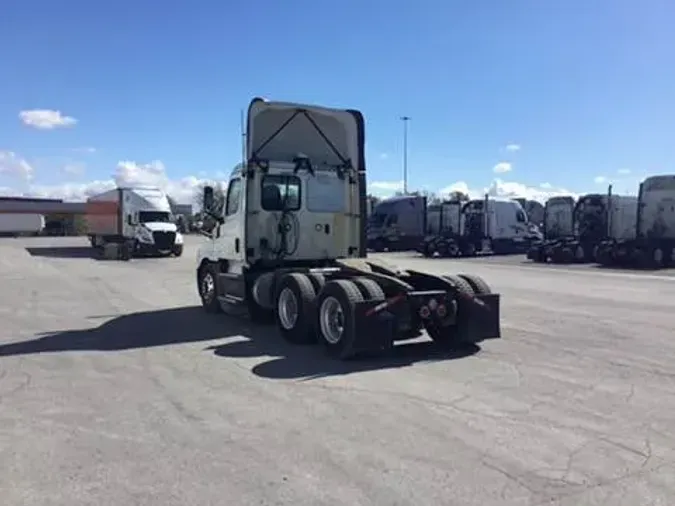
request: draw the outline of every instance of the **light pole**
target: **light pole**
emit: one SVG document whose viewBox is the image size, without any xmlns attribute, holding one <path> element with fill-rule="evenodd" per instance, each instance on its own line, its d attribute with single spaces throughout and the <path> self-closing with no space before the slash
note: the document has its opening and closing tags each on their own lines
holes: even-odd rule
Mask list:
<svg viewBox="0 0 675 506">
<path fill-rule="evenodd" d="M 407 160 L 408 152 L 408 122 L 412 119 L 408 116 L 401 116 L 400 118 L 403 123 L 403 193 L 407 194 L 408 165 Z"/>
</svg>

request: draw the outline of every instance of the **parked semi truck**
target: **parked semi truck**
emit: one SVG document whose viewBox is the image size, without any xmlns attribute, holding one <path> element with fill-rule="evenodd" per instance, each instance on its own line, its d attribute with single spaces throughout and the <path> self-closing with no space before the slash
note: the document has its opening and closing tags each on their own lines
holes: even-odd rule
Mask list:
<svg viewBox="0 0 675 506">
<path fill-rule="evenodd" d="M 0 237 L 12 237 L 21 236 L 40 235 L 45 227 L 45 217 L 41 214 L 15 213 L 0 213 Z"/>
<path fill-rule="evenodd" d="M 513 200 L 519 202 L 525 211 L 527 215 L 530 222 L 538 226 L 542 226 L 544 218 L 545 206 L 539 202 L 535 200 L 528 199 L 522 198 L 514 198 Z"/>
<path fill-rule="evenodd" d="M 213 211 L 214 192 L 212 187 L 204 187 L 203 209 L 219 222 L 210 239 L 197 251 L 196 282 L 203 306 L 207 312 L 247 313 L 256 321 L 274 320 L 281 336 L 291 343 L 320 342 L 334 358 L 346 359 L 362 352 L 389 349 L 397 339 L 411 338 L 424 329 L 433 340 L 448 346 L 500 337 L 500 295 L 492 293 L 486 281 L 473 275 L 438 275 L 416 270 L 405 270 L 366 257 L 366 176 L 364 120 L 361 112 L 292 103 L 272 102 L 255 97 L 248 107 L 245 160 L 232 171 L 223 212 Z"/>
<path fill-rule="evenodd" d="M 597 261 L 601 264 L 632 267 L 653 268 L 671 267 L 675 262 L 675 175 L 657 175 L 645 179 L 640 186 L 634 212 L 625 211 L 623 217 L 616 219 L 619 223 L 613 227 L 618 232 L 598 247 Z"/>
<path fill-rule="evenodd" d="M 530 246 L 532 242 L 542 238 L 537 226 L 530 222 L 519 201 L 512 199 L 490 197 L 486 195 L 483 199 L 475 199 L 462 203 L 459 210 L 444 210 L 443 217 L 447 214 L 450 222 L 456 223 L 452 230 L 457 229 L 457 233 L 451 234 L 446 232 L 426 236 L 421 249 L 425 255 L 431 256 L 437 253 L 442 256 L 473 256 L 479 254 L 503 254 L 524 253 Z"/>
<path fill-rule="evenodd" d="M 367 223 L 367 248 L 376 251 L 401 251 L 417 249 L 425 236 L 426 220 L 427 197 L 407 195 L 388 198 L 375 205 Z"/>
<path fill-rule="evenodd" d="M 611 185 L 606 194 L 588 194 L 579 198 L 574 207 L 573 214 L 573 234 L 553 239 L 528 251 L 528 258 L 537 262 L 570 263 L 586 263 L 596 261 L 600 245 L 613 238 L 619 238 L 631 234 L 630 230 L 634 227 L 634 217 L 637 212 L 637 197 L 631 196 L 613 195 Z"/>
<path fill-rule="evenodd" d="M 424 256 L 429 257 L 438 255 L 443 256 L 461 256 L 463 243 L 461 234 L 462 230 L 462 212 L 463 202 L 457 201 L 448 201 L 436 204 L 427 207 L 427 221 L 426 234 L 420 246 L 419 250 Z"/>
<path fill-rule="evenodd" d="M 178 230 L 173 218 L 168 198 L 165 192 L 154 187 L 118 188 L 90 197 L 86 203 L 86 218 L 89 237 L 92 247 L 101 248 L 110 243 L 129 245 L 135 255 L 170 255 L 181 256 L 183 251 L 183 236 Z"/>
<path fill-rule="evenodd" d="M 558 244 L 567 240 L 574 241 L 574 212 L 576 203 L 574 197 L 570 196 L 555 196 L 548 199 L 544 206 L 543 227 L 543 239 L 532 244 L 527 253 L 527 258 L 539 262 L 546 262 L 554 256 L 554 251 L 559 251 Z"/>
</svg>

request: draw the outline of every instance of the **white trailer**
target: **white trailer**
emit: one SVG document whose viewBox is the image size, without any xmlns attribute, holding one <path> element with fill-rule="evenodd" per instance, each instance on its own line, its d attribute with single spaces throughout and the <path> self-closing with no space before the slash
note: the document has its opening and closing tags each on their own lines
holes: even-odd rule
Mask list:
<svg viewBox="0 0 675 506">
<path fill-rule="evenodd" d="M 34 235 L 39 235 L 43 230 L 45 226 L 45 220 L 44 215 L 40 214 L 18 213 L 0 213 L 0 236 L 11 236 Z"/>
<path fill-rule="evenodd" d="M 616 265 L 649 268 L 671 267 L 675 262 L 675 175 L 658 175 L 646 178 L 640 185 L 634 213 L 629 211 L 614 227 L 615 235 L 598 249 L 598 262 L 605 265 Z"/>
<path fill-rule="evenodd" d="M 93 247 L 102 249 L 107 243 L 128 244 L 133 248 L 134 254 L 174 255 L 179 257 L 183 251 L 183 236 L 177 229 L 167 196 L 162 190 L 152 187 L 142 188 L 117 188 L 89 198 L 86 204 L 86 217 L 89 238 Z"/>
<path fill-rule="evenodd" d="M 255 321 L 274 320 L 282 337 L 292 343 L 321 342 L 333 357 L 345 359 L 362 352 L 389 349 L 395 340 L 415 337 L 424 329 L 433 340 L 450 346 L 500 337 L 499 294 L 494 294 L 483 279 L 470 275 L 439 275 L 413 270 L 402 270 L 366 256 L 366 179 L 364 118 L 358 111 L 290 103 L 270 102 L 256 97 L 249 105 L 246 139 L 245 161 L 232 171 L 223 212 L 214 208 L 214 189 L 204 187 L 203 207 L 219 224 L 199 250 L 195 268 L 198 291 L 206 312 L 234 312 L 244 309 Z"/>
</svg>

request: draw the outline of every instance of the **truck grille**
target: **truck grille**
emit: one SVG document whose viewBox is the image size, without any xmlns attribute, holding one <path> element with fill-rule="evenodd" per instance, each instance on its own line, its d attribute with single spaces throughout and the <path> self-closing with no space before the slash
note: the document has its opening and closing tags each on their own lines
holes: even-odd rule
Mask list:
<svg viewBox="0 0 675 506">
<path fill-rule="evenodd" d="M 167 250 L 171 249 L 174 245 L 175 241 L 175 232 L 153 232 L 153 236 L 156 247 L 161 250 Z"/>
</svg>

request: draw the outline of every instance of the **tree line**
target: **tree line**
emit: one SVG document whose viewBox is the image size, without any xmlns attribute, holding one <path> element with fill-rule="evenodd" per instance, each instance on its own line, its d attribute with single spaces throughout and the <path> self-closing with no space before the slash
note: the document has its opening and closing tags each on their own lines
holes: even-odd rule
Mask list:
<svg viewBox="0 0 675 506">
<path fill-rule="evenodd" d="M 422 190 L 420 191 L 407 192 L 408 195 L 415 196 L 422 196 L 427 197 L 429 204 L 438 204 L 444 201 L 455 201 L 464 202 L 470 200 L 469 194 L 459 191 L 450 192 L 445 197 L 433 192 Z M 215 212 L 220 213 L 224 209 L 226 196 L 226 185 L 221 183 L 214 185 L 214 192 Z M 197 188 L 195 196 L 196 207 L 200 210 L 204 184 Z M 384 198 L 369 194 L 368 197 L 375 205 Z M 407 195 L 400 191 L 395 193 L 395 196 L 402 196 Z"/>
</svg>

